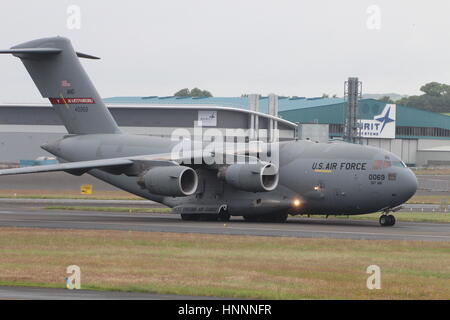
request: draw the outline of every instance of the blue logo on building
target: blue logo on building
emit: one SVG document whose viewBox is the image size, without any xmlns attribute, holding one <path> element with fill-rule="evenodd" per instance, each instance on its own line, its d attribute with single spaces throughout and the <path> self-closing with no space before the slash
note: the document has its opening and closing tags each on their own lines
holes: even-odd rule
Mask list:
<svg viewBox="0 0 450 320">
<path fill-rule="evenodd" d="M 373 119 L 362 119 L 358 120 L 359 128 L 359 133 L 361 137 L 366 138 L 376 138 L 391 139 L 395 139 L 396 117 L 396 104 L 386 104 L 380 114 L 374 116 Z"/>
<path fill-rule="evenodd" d="M 380 133 L 382 133 L 384 128 L 385 128 L 386 124 L 391 123 L 389 122 L 394 122 L 395 120 L 389 117 L 390 112 L 391 108 L 389 107 L 387 111 L 383 117 L 376 118 L 374 119 L 382 123 L 382 127 L 380 131 Z"/>
</svg>

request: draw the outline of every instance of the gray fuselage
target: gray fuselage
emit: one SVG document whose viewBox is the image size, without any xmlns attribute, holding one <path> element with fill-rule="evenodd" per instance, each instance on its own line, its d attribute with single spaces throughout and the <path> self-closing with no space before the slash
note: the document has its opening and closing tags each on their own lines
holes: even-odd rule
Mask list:
<svg viewBox="0 0 450 320">
<path fill-rule="evenodd" d="M 417 188 L 417 180 L 413 172 L 394 154 L 372 147 L 343 143 L 316 143 L 308 141 L 288 141 L 279 143 L 279 183 L 275 190 L 267 192 L 250 192 L 239 190 L 217 178 L 217 171 L 204 165 L 192 165 L 199 177 L 199 185 L 196 193 L 186 197 L 170 197 L 151 194 L 137 183 L 139 177 L 127 176 L 123 174 L 117 175 L 98 169 L 90 170 L 90 174 L 119 188 L 148 199 L 173 207 L 184 205 L 199 206 L 215 206 L 226 205 L 231 215 L 258 215 L 286 211 L 292 214 L 359 214 L 375 212 L 396 207 L 405 202 L 414 195 Z M 147 136 L 116 134 L 89 134 L 68 136 L 56 142 L 42 147 L 62 160 L 70 162 L 142 155 L 170 153 L 176 143 L 169 139 Z"/>
</svg>

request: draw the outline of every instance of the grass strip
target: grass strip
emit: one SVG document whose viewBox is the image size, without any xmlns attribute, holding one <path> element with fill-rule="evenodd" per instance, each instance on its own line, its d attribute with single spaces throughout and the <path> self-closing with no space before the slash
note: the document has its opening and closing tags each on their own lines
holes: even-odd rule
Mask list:
<svg viewBox="0 0 450 320">
<path fill-rule="evenodd" d="M 64 287 L 67 266 L 75 264 L 81 267 L 81 289 L 131 291 L 236 298 L 289 299 L 450 299 L 450 242 L 326 239 L 289 238 L 168 233 L 125 231 L 36 229 L 29 228 L 1 228 L 0 247 L 0 285 L 27 285 L 49 287 Z M 367 290 L 366 283 L 369 276 L 366 272 L 367 267 L 375 264 L 381 268 L 381 290 Z"/>
<path fill-rule="evenodd" d="M 110 207 L 88 206 L 48 206 L 43 209 L 54 210 L 64 210 L 81 211 L 104 212 L 118 212 L 141 213 L 171 213 L 171 208 L 164 207 L 156 208 L 145 208 L 123 207 Z"/>
<path fill-rule="evenodd" d="M 51 194 L 41 195 L 36 194 L 24 195 L 18 195 L 0 194 L 0 198 L 5 199 L 59 199 L 82 200 L 147 200 L 140 197 L 116 196 L 115 195 L 111 196 L 89 196 L 64 194 L 64 195 Z"/>
</svg>

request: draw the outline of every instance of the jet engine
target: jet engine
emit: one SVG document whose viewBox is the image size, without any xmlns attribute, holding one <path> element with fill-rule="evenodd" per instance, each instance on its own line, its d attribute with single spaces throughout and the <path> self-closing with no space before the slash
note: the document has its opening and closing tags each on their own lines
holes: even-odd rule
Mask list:
<svg viewBox="0 0 450 320">
<path fill-rule="evenodd" d="M 141 176 L 138 183 L 144 188 L 146 188 L 150 193 L 168 196 L 187 196 L 191 195 L 196 191 L 198 183 L 198 177 L 196 172 L 191 168 L 184 166 L 161 166 L 151 168 Z"/>
<path fill-rule="evenodd" d="M 229 184 L 240 190 L 255 192 L 261 192 L 272 191 L 277 187 L 279 178 L 276 166 L 270 163 L 258 163 L 254 164 L 234 164 L 219 170 L 218 177 L 224 179 Z"/>
</svg>

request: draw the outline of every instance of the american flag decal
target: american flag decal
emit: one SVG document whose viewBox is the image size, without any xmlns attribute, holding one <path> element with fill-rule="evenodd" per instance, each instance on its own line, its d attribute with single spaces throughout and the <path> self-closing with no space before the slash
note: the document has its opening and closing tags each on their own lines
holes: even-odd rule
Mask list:
<svg viewBox="0 0 450 320">
<path fill-rule="evenodd" d="M 51 104 L 95 104 L 95 102 L 93 98 L 49 98 Z"/>
<path fill-rule="evenodd" d="M 70 87 L 71 85 L 71 83 L 66 80 L 62 80 L 61 82 L 61 86 L 64 87 Z"/>
</svg>

